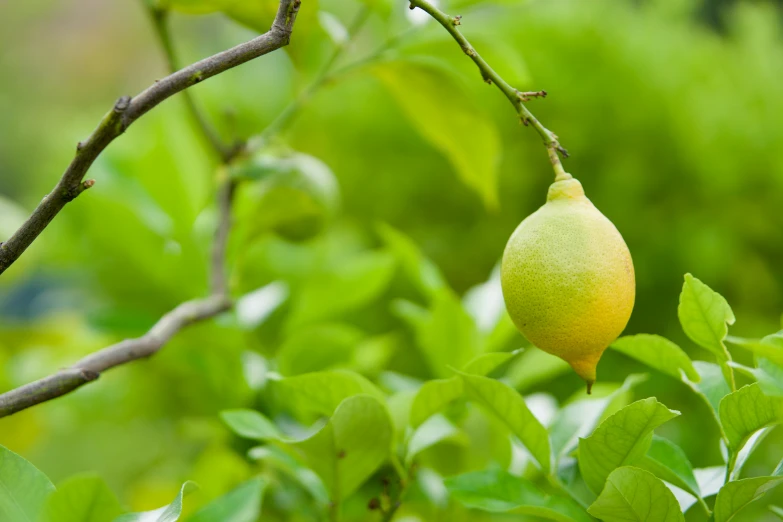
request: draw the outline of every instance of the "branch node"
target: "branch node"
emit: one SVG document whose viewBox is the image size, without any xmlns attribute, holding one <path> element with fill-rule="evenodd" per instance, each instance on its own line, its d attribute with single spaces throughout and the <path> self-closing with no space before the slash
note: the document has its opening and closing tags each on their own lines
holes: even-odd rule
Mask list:
<svg viewBox="0 0 783 522">
<path fill-rule="evenodd" d="M 79 152 L 83 149 L 85 145 L 84 142 L 80 141 L 77 144 L 76 148 L 77 152 Z"/>
<path fill-rule="evenodd" d="M 83 190 L 89 189 L 95 185 L 95 180 L 93 179 L 87 179 L 89 180 L 85 180 L 82 184 Z"/>
<path fill-rule="evenodd" d="M 99 372 L 87 369 L 79 368 L 78 369 L 85 382 L 90 382 L 98 379 L 100 375 Z"/>
<path fill-rule="evenodd" d="M 131 101 L 131 96 L 121 96 L 117 101 L 114 106 L 114 111 L 117 113 L 121 113 L 128 109 L 130 105 Z"/>
<path fill-rule="evenodd" d="M 451 21 L 454 26 L 460 26 L 461 24 L 462 15 L 458 15 L 454 17 L 453 17 Z"/>
<path fill-rule="evenodd" d="M 543 90 L 539 91 L 532 91 L 522 92 L 517 90 L 516 93 L 520 100 L 524 102 L 528 102 L 533 98 L 544 98 L 547 96 L 547 92 Z"/>
</svg>

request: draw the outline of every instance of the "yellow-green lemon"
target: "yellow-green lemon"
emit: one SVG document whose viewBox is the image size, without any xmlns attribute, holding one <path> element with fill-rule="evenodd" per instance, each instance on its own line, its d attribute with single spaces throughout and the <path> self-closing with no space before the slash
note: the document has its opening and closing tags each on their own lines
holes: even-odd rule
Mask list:
<svg viewBox="0 0 783 522">
<path fill-rule="evenodd" d="M 509 239 L 502 260 L 501 280 L 504 298 L 510 316 L 519 330 L 535 346 L 568 362 L 587 383 L 589 391 L 596 378 L 596 366 L 603 352 L 621 333 L 629 320 L 635 299 L 635 278 L 631 255 L 621 235 L 613 224 L 587 198 L 579 181 L 575 179 L 562 179 L 550 185 L 546 204 L 522 221 Z"/>
</svg>

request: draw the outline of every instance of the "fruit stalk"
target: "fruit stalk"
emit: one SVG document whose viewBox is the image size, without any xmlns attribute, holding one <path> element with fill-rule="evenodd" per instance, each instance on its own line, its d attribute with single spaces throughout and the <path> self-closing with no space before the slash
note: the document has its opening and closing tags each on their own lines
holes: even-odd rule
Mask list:
<svg viewBox="0 0 783 522">
<path fill-rule="evenodd" d="M 419 8 L 426 12 L 446 29 L 458 43 L 466 55 L 472 59 L 479 69 L 483 78 L 486 83 L 496 85 L 516 109 L 522 123 L 526 126 L 531 126 L 539 133 L 549 153 L 549 158 L 555 172 L 556 180 L 569 179 L 570 175 L 565 172 L 558 153 L 564 158 L 568 157 L 568 152 L 559 142 L 558 136 L 545 127 L 532 113 L 526 106 L 524 101 L 528 101 L 531 97 L 546 97 L 546 90 L 533 93 L 520 91 L 514 88 L 495 71 L 474 48 L 458 28 L 461 24 L 462 16 L 452 17 L 437 8 L 426 0 L 410 0 L 410 9 Z"/>
</svg>

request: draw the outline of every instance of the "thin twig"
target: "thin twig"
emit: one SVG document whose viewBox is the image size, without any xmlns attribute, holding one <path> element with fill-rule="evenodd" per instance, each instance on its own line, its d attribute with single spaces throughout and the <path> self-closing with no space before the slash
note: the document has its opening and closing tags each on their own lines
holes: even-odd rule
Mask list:
<svg viewBox="0 0 783 522">
<path fill-rule="evenodd" d="M 134 122 L 164 100 L 202 81 L 288 44 L 301 0 L 281 0 L 275 20 L 270 31 L 249 41 L 188 66 L 158 81 L 134 98 L 125 96 L 119 99 L 88 138 L 78 144 L 75 157 L 51 193 L 46 196 L 23 225 L 5 242 L 0 245 L 0 275 L 15 262 L 66 205 L 92 184 L 82 181 L 88 169 L 102 151 Z"/>
<path fill-rule="evenodd" d="M 313 96 L 331 77 L 330 73 L 333 67 L 357 35 L 369 16 L 370 10 L 368 6 L 363 6 L 347 29 L 347 37 L 344 42 L 338 43 L 329 57 L 314 78 L 284 110 L 261 132 L 259 136 L 251 139 L 252 142 L 263 144 L 267 143 L 272 137 L 280 133 L 282 129 L 292 122 L 295 117 Z"/>
<path fill-rule="evenodd" d="M 0 417 L 4 417 L 41 403 L 61 396 L 97 379 L 102 372 L 117 366 L 153 355 L 181 329 L 193 323 L 213 317 L 228 309 L 232 303 L 224 296 L 211 296 L 207 298 L 192 300 L 181 304 L 165 315 L 142 337 L 122 341 L 83 358 L 71 367 L 60 371 L 54 374 L 0 395 Z"/>
<path fill-rule="evenodd" d="M 241 149 L 241 145 L 226 145 L 196 104 L 190 91 L 185 89 L 181 94 L 187 108 L 205 139 L 216 152 L 224 163 L 229 163 Z M 151 4 L 147 5 L 148 12 L 165 57 L 169 73 L 175 72 L 181 68 L 170 32 L 169 25 L 169 11 Z"/>
<path fill-rule="evenodd" d="M 556 174 L 556 179 L 566 179 L 571 176 L 565 173 L 558 153 L 564 157 L 569 157 L 566 149 L 562 147 L 556 135 L 545 127 L 527 108 L 524 103 L 532 97 L 542 97 L 546 96 L 546 91 L 532 92 L 521 92 L 509 85 L 483 58 L 469 42 L 458 28 L 462 23 L 462 16 L 452 17 L 441 11 L 426 0 L 410 0 L 410 9 L 419 8 L 426 12 L 446 29 L 458 43 L 464 52 L 478 67 L 485 82 L 489 84 L 495 84 L 514 106 L 523 124 L 532 126 L 542 138 L 546 147 L 555 154 L 550 153 L 549 157 Z"/>
</svg>

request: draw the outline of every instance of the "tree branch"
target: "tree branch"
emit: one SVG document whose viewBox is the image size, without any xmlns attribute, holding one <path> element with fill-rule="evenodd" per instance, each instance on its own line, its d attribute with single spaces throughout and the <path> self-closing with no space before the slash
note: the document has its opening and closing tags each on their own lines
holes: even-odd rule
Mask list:
<svg viewBox="0 0 783 522">
<path fill-rule="evenodd" d="M 410 9 L 419 8 L 426 12 L 446 29 L 458 43 L 464 52 L 478 67 L 485 82 L 489 84 L 495 84 L 513 105 L 518 113 L 523 124 L 532 126 L 542 138 L 549 152 L 549 157 L 556 174 L 556 180 L 571 178 L 563 168 L 558 152 L 564 157 L 568 157 L 568 151 L 560 145 L 557 135 L 545 127 L 540 122 L 527 108 L 524 103 L 531 98 L 547 96 L 545 91 L 531 92 L 521 92 L 509 85 L 478 53 L 458 28 L 461 24 L 462 16 L 452 17 L 441 11 L 426 0 L 410 0 Z"/>
<path fill-rule="evenodd" d="M 77 145 L 76 155 L 55 187 L 41 202 L 28 219 L 13 235 L 9 240 L 0 245 L 0 275 L 13 264 L 67 204 L 93 184 L 91 180 L 83 181 L 86 172 L 102 151 L 135 121 L 167 98 L 195 84 L 288 44 L 301 0 L 281 0 L 274 23 L 268 32 L 249 41 L 188 66 L 158 81 L 134 98 L 124 97 L 120 98 L 89 137 Z"/>
<path fill-rule="evenodd" d="M 54 374 L 0 395 L 0 418 L 7 416 L 33 406 L 59 397 L 95 380 L 106 370 L 140 359 L 150 357 L 162 348 L 174 335 L 187 326 L 216 316 L 232 307 L 228 289 L 226 263 L 226 253 L 232 218 L 232 207 L 236 181 L 228 177 L 225 166 L 234 156 L 221 154 L 222 142 L 216 141 L 212 143 L 221 155 L 224 163 L 219 172 L 217 202 L 218 219 L 211 252 L 210 297 L 184 302 L 166 314 L 143 336 L 122 341 L 85 357 L 73 365 Z M 282 0 L 275 23 L 271 31 L 252 41 L 181 70 L 141 94 L 133 101 L 124 97 L 103 120 L 87 141 L 80 145 L 76 158 L 57 186 L 62 186 L 68 176 L 82 175 L 104 147 L 136 119 L 165 98 L 187 87 L 171 77 L 183 78 L 194 73 L 186 73 L 195 69 L 206 78 L 230 67 L 224 63 L 238 64 L 251 59 L 237 49 L 251 45 L 249 52 L 264 54 L 287 43 L 300 0 Z M 171 85 L 160 94 L 158 101 L 149 91 L 167 80 Z M 78 186 L 71 199 L 93 184 L 92 180 L 82 182 L 80 176 L 76 181 Z M 42 203 L 30 219 L 33 220 L 40 209 L 48 213 L 47 200 L 53 201 L 57 188 Z M 227 53 L 228 62 L 206 66 Z M 171 44 L 167 34 L 160 37 L 164 48 L 170 48 Z M 203 129 L 207 135 L 210 130 L 206 120 L 200 120 Z M 166 49 L 169 63 L 174 66 L 173 55 Z M 83 169 L 80 174 L 72 169 L 76 162 Z M 90 156 L 81 159 L 82 151 L 89 151 Z M 197 107 L 191 103 L 191 110 L 198 116 Z M 130 109 L 137 111 L 127 120 Z M 44 229 L 51 218 L 36 233 Z M 52 216 L 63 207 L 63 202 Z M 255 43 L 260 39 L 265 39 L 261 44 Z"/>
</svg>

